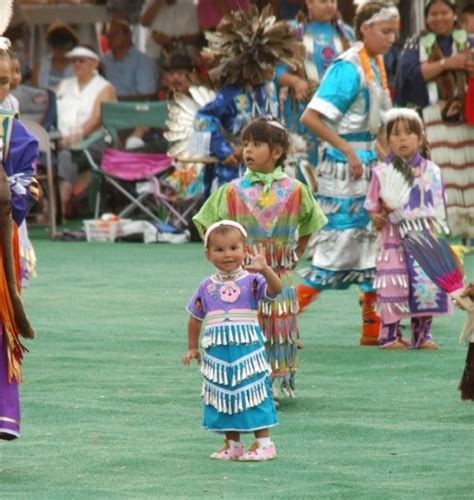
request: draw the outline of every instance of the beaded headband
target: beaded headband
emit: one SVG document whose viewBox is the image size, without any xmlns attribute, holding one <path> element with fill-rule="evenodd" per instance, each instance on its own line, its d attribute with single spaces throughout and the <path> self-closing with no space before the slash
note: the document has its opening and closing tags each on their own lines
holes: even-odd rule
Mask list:
<svg viewBox="0 0 474 500">
<path fill-rule="evenodd" d="M 213 224 L 206 230 L 204 238 L 204 245 L 207 249 L 209 238 L 212 232 L 217 228 L 224 225 L 226 226 L 230 226 L 237 229 L 242 235 L 246 239 L 248 235 L 244 227 L 240 224 L 234 221 L 224 219 Z"/>
</svg>

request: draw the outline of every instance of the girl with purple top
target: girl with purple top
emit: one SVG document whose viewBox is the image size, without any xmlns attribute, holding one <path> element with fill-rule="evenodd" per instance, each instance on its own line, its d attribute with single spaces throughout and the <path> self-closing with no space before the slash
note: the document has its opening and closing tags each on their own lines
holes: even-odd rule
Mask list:
<svg viewBox="0 0 474 500">
<path fill-rule="evenodd" d="M 203 426 L 209 430 L 225 434 L 225 443 L 223 448 L 212 454 L 211 458 L 220 460 L 265 461 L 276 457 L 275 447 L 269 436 L 269 428 L 279 423 L 271 393 L 270 370 L 264 345 L 265 339 L 258 321 L 257 313 L 260 301 L 271 301 L 282 291 L 282 282 L 275 272 L 267 264 L 262 245 L 254 254 L 249 252 L 246 245 L 247 231 L 238 223 L 227 219 L 213 224 L 207 229 L 204 239 L 206 257 L 216 268 L 216 273 L 202 281 L 186 307 L 190 315 L 188 326 L 188 351 L 181 361 L 188 366 L 194 358 L 200 364 L 199 338 L 202 323 L 206 322 L 200 346 L 204 349 L 202 361 L 204 408 Z M 240 440 L 240 433 L 255 433 L 256 441 L 246 453 Z M 250 264 L 242 266 L 246 258 Z"/>
<path fill-rule="evenodd" d="M 427 349 L 436 349 L 431 332 L 432 316 L 450 312 L 448 297 L 426 275 L 402 245 L 402 237 L 411 231 L 438 231 L 446 227 L 446 214 L 443 184 L 439 167 L 424 157 L 426 144 L 421 119 L 414 110 L 403 108 L 394 108 L 386 114 L 386 127 L 388 144 L 390 152 L 385 161 L 375 167 L 364 206 L 369 212 L 374 226 L 379 232 L 375 282 L 379 311 L 382 321 L 379 337 L 379 345 L 386 349 L 403 349 L 409 347 Z M 381 173 L 394 158 L 397 154 L 413 168 L 414 182 L 410 192 L 408 202 L 401 208 L 389 212 L 380 195 L 381 190 L 380 179 Z M 403 339 L 400 328 L 400 320 L 405 317 L 411 317 L 411 342 Z"/>
</svg>

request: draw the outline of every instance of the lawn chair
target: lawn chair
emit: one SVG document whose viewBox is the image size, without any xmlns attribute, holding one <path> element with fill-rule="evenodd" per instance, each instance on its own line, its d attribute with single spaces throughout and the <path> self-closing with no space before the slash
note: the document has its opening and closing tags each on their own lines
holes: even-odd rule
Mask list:
<svg viewBox="0 0 474 500">
<path fill-rule="evenodd" d="M 101 184 L 107 184 L 126 198 L 129 203 L 117 216 L 125 217 L 138 210 L 157 223 L 165 223 L 171 219 L 183 228 L 190 224 L 187 218 L 188 212 L 183 215 L 180 207 L 176 208 L 176 200 L 163 189 L 162 182 L 165 176 L 174 170 L 172 159 L 165 154 L 155 153 L 144 153 L 132 151 L 123 151 L 118 148 L 120 141 L 119 131 L 133 129 L 139 127 L 148 127 L 158 129 L 163 129 L 168 116 L 167 102 L 116 102 L 102 104 L 102 124 L 105 131 L 110 135 L 112 147 L 105 150 L 100 165 L 95 161 L 86 147 L 83 151 Z M 94 214 L 98 219 L 101 208 L 102 186 L 98 187 L 96 195 Z"/>
<path fill-rule="evenodd" d="M 50 238 L 54 239 L 56 232 L 56 190 L 52 160 L 52 146 L 49 135 L 45 128 L 36 122 L 34 121 L 22 118 L 22 123 L 38 140 L 40 153 L 44 154 L 45 174 L 39 173 L 35 176 L 40 183 L 46 195 L 48 206 L 47 222 Z"/>
</svg>

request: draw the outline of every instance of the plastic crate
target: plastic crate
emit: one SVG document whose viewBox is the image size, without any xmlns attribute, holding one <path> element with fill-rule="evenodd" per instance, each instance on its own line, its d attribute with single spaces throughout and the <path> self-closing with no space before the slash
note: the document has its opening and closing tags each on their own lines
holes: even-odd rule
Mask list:
<svg viewBox="0 0 474 500">
<path fill-rule="evenodd" d="M 123 229 L 124 224 L 129 223 L 132 219 L 123 219 L 116 221 L 106 221 L 99 219 L 94 219 L 92 220 L 85 220 L 83 221 L 86 234 L 86 238 L 88 242 L 114 242 L 119 237 L 123 235 Z"/>
</svg>

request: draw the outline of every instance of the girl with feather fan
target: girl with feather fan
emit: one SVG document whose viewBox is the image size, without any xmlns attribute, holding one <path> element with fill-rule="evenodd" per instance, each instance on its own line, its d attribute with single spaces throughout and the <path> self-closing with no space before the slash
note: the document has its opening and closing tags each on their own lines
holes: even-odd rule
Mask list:
<svg viewBox="0 0 474 500">
<path fill-rule="evenodd" d="M 377 160 L 376 147 L 376 137 L 382 122 L 382 111 L 391 107 L 388 85 L 382 55 L 388 51 L 395 41 L 399 25 L 399 12 L 393 4 L 379 1 L 371 1 L 358 6 L 355 19 L 355 32 L 357 41 L 354 46 L 339 56 L 326 72 L 316 93 L 303 114 L 301 121 L 323 141 L 323 154 L 317 169 L 319 190 L 317 198 L 329 220 L 321 232 L 313 238 L 315 249 L 311 267 L 304 272 L 305 282 L 297 287 L 300 307 L 304 308 L 324 289 L 344 289 L 356 283 L 362 292 L 362 310 L 361 345 L 376 345 L 380 323 L 375 311 L 376 295 L 373 286 L 375 274 L 375 233 L 371 228 L 369 216 L 363 206 L 372 168 Z"/>
<path fill-rule="evenodd" d="M 378 307 L 382 322 L 379 338 L 380 347 L 387 349 L 404 349 L 410 346 L 417 349 L 436 349 L 431 332 L 432 316 L 450 312 L 450 302 L 447 295 L 429 278 L 402 243 L 403 236 L 415 232 L 433 232 L 443 230 L 446 226 L 446 211 L 443 184 L 439 167 L 426 158 L 426 142 L 420 116 L 413 110 L 402 108 L 394 108 L 386 114 L 386 133 L 390 152 L 383 162 L 374 169 L 364 206 L 369 212 L 374 226 L 379 231 L 375 286 L 377 291 Z M 402 338 L 399 321 L 405 317 L 411 317 L 411 342 Z M 400 178 L 386 175 L 392 168 L 401 171 Z M 404 196 L 397 196 L 397 192 L 405 192 Z"/>
<path fill-rule="evenodd" d="M 14 116 L 13 112 L 0 108 L 0 263 L 0 439 L 12 440 L 20 436 L 20 406 L 18 385 L 21 381 L 21 365 L 25 349 L 20 340 L 20 336 L 27 338 L 34 338 L 34 332 L 28 321 L 19 295 L 20 281 L 19 271 L 20 265 L 18 227 L 24 219 L 37 186 L 34 181 L 34 172 L 33 167 L 38 155 L 38 142 Z M 10 71 L 10 59 L 8 53 L 11 42 L 7 39 L 0 36 L 0 103 L 4 100 L 9 91 Z M 0 35 L 5 31 L 11 17 L 12 9 L 12 2 L 5 1 L 0 4 Z"/>
</svg>

